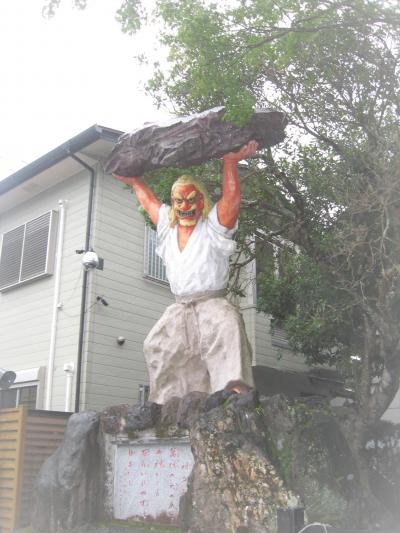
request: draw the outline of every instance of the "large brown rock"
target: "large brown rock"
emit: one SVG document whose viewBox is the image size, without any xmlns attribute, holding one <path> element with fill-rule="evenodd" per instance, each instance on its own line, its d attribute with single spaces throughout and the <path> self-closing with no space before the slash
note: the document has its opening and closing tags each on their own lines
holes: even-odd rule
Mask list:
<svg viewBox="0 0 400 533">
<path fill-rule="evenodd" d="M 202 113 L 175 119 L 166 124 L 151 123 L 133 132 L 122 135 L 105 164 L 105 171 L 125 176 L 140 176 L 146 172 L 164 167 L 174 167 L 183 168 L 202 163 L 208 160 L 222 157 L 225 153 L 238 150 L 241 146 L 254 139 L 258 142 L 260 148 L 277 144 L 285 138 L 284 129 L 287 123 L 287 119 L 283 113 L 264 109 L 256 110 L 248 122 L 241 127 L 222 119 L 225 112 L 224 106 L 208 110 Z"/>
<path fill-rule="evenodd" d="M 195 461 L 194 467 L 190 477 L 188 491 L 181 501 L 180 512 L 183 525 L 190 533 L 208 533 L 212 532 L 225 533 L 276 533 L 277 507 L 298 506 L 298 499 L 286 487 L 274 461 L 274 453 L 273 446 L 256 392 L 253 391 L 245 395 L 232 395 L 206 412 L 201 413 L 190 429 L 190 440 Z"/>
</svg>

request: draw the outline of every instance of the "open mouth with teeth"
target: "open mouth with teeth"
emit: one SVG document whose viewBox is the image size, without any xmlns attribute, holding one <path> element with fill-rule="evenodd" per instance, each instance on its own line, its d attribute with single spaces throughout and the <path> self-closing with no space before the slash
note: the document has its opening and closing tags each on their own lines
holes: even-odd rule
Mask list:
<svg viewBox="0 0 400 533">
<path fill-rule="evenodd" d="M 196 212 L 195 208 L 191 210 L 186 211 L 182 210 L 177 210 L 178 216 L 182 218 L 191 218 L 195 216 Z"/>
</svg>

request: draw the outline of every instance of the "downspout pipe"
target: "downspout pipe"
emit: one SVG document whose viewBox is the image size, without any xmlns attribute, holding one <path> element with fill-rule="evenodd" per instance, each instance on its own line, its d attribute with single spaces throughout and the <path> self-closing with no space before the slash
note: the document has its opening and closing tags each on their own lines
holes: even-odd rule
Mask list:
<svg viewBox="0 0 400 533">
<path fill-rule="evenodd" d="M 66 377 L 66 383 L 65 406 L 65 412 L 70 412 L 71 406 L 72 390 L 74 370 L 74 363 L 72 362 L 64 365 L 64 370 Z"/>
<path fill-rule="evenodd" d="M 60 296 L 61 278 L 62 260 L 64 239 L 65 217 L 65 201 L 60 199 L 58 203 L 59 209 L 59 220 L 57 246 L 56 253 L 55 270 L 54 289 L 52 309 L 52 315 L 49 353 L 47 369 L 46 382 L 45 402 L 44 409 L 47 410 L 51 410 L 51 405 L 54 369 L 55 354 L 56 350 L 57 330 L 58 316 L 60 308 Z"/>
<path fill-rule="evenodd" d="M 74 411 L 79 413 L 80 405 L 80 399 L 83 359 L 83 352 L 85 328 L 85 320 L 87 296 L 88 278 L 88 272 L 85 268 L 83 274 L 81 300 L 80 317 L 78 345 L 78 350 L 76 376 L 75 405 Z M 73 159 L 86 169 L 87 169 L 90 174 L 89 194 L 88 203 L 86 228 L 85 247 L 85 251 L 89 251 L 91 244 L 91 232 L 94 202 L 95 176 L 95 170 L 84 161 L 74 154 L 70 152 L 69 156 Z"/>
</svg>

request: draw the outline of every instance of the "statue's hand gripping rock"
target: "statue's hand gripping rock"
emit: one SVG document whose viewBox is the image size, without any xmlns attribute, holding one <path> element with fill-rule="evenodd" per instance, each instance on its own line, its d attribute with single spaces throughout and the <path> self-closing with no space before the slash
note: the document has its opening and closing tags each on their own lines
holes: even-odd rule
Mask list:
<svg viewBox="0 0 400 533">
<path fill-rule="evenodd" d="M 140 178 L 115 176 L 119 180 L 132 186 L 139 201 L 157 227 L 158 246 L 157 253 L 163 259 L 172 291 L 177 302 L 169 306 L 147 336 L 143 346 L 150 379 L 150 400 L 162 404 L 174 396 L 182 397 L 193 390 L 210 393 L 226 388 L 241 392 L 253 386 L 251 366 L 251 351 L 240 312 L 225 298 L 229 272 L 229 259 L 236 247 L 232 237 L 236 230 L 240 204 L 240 186 L 237 163 L 241 160 L 254 155 L 257 149 L 257 143 L 253 140 L 236 152 L 224 155 L 222 196 L 214 208 L 204 186 L 189 176 L 183 176 L 174 183 L 171 192 L 171 206 L 163 205 Z"/>
</svg>

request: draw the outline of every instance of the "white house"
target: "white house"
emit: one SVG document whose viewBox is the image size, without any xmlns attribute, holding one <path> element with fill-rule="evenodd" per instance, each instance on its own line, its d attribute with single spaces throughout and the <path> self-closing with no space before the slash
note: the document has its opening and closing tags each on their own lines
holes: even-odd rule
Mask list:
<svg viewBox="0 0 400 533">
<path fill-rule="evenodd" d="M 17 373 L 16 382 L 8 391 L 0 391 L 1 408 L 25 403 L 37 409 L 62 410 L 102 409 L 106 406 L 137 401 L 143 393 L 148 381 L 142 350 L 143 341 L 149 330 L 172 299 L 162 265 L 154 252 L 154 233 L 145 227 L 143 218 L 138 211 L 134 196 L 124 186 L 103 171 L 103 163 L 122 132 L 95 125 L 0 182 L 0 236 L 1 240 L 0 279 L 0 367 L 13 370 Z M 278 335 L 271 336 L 268 316 L 255 312 L 255 283 L 251 283 L 241 305 L 249 338 L 253 347 L 256 384 L 276 392 L 280 387 L 307 393 L 336 386 L 330 375 L 321 370 L 310 375 L 302 359 L 293 355 L 285 346 L 285 340 Z M 85 269 L 82 264 L 83 252 L 93 250 L 101 260 L 97 268 Z"/>
</svg>

